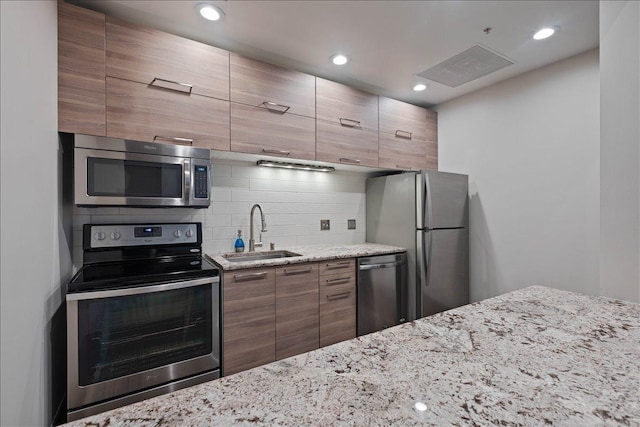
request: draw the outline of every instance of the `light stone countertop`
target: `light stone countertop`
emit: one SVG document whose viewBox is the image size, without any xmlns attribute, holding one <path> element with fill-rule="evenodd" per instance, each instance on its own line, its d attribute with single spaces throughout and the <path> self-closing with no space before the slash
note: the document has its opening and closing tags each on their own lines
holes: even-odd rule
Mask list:
<svg viewBox="0 0 640 427">
<path fill-rule="evenodd" d="M 288 247 L 283 250 L 300 254 L 300 256 L 262 260 L 235 262 L 230 262 L 220 254 L 204 254 L 207 258 L 217 264 L 221 269 L 225 271 L 249 268 L 257 268 L 311 262 L 336 259 L 352 258 L 388 254 L 402 252 L 406 252 L 406 248 L 372 243 L 362 243 L 364 244 L 322 245 L 312 245 L 306 246 Z M 256 250 L 256 254 L 268 253 L 270 251 L 262 250 Z M 248 252 L 244 252 L 243 255 L 248 255 Z"/>
<path fill-rule="evenodd" d="M 243 372 L 74 422 L 70 426 L 100 427 L 113 426 L 305 426 L 520 425 L 589 426 L 640 425 L 640 357 L 639 304 L 583 295 L 536 286 L 506 294 Z M 423 413 L 413 407 L 418 400 L 427 406 Z"/>
</svg>

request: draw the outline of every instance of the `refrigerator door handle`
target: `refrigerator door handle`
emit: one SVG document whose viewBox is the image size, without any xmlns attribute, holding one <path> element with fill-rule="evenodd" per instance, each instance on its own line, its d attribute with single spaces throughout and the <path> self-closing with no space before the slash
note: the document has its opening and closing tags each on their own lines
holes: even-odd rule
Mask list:
<svg viewBox="0 0 640 427">
<path fill-rule="evenodd" d="M 424 192 L 424 202 L 425 204 L 423 212 L 423 226 L 427 229 L 432 229 L 432 208 L 431 189 L 428 172 L 423 172 Z"/>
<path fill-rule="evenodd" d="M 428 232 L 422 231 L 418 231 L 417 254 L 417 267 L 420 286 L 418 291 L 421 295 L 417 295 L 417 300 L 421 302 L 422 289 L 428 285 L 428 274 L 430 259 L 430 242 L 431 238 Z M 429 239 L 429 247 L 427 247 L 426 239 Z"/>
</svg>

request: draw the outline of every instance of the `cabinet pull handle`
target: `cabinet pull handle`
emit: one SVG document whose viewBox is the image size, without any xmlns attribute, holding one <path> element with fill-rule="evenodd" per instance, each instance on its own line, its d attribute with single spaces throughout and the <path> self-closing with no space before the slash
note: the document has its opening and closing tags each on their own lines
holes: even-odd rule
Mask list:
<svg viewBox="0 0 640 427">
<path fill-rule="evenodd" d="M 340 293 L 331 295 L 327 295 L 327 300 L 335 300 L 347 298 L 350 296 L 351 292 L 352 291 L 347 291 Z"/>
<path fill-rule="evenodd" d="M 360 164 L 361 161 L 359 159 L 341 158 L 339 159 L 341 163 L 345 163 Z"/>
<path fill-rule="evenodd" d="M 339 121 L 341 126 L 353 128 L 361 126 L 361 122 L 356 120 L 345 118 L 339 118 Z"/>
<path fill-rule="evenodd" d="M 300 274 L 309 273 L 313 271 L 313 267 L 309 267 L 305 269 L 292 270 L 290 269 L 284 269 L 284 274 L 287 275 L 293 275 Z"/>
<path fill-rule="evenodd" d="M 150 86 L 155 86 L 160 87 L 164 89 L 172 90 L 180 92 L 185 93 L 191 94 L 192 92 L 193 86 L 190 84 L 158 78 L 154 77 L 150 84 Z M 187 90 L 181 90 L 179 89 L 162 86 L 155 84 L 157 82 L 162 82 L 177 85 Z"/>
<path fill-rule="evenodd" d="M 290 108 L 290 106 L 285 105 L 272 102 L 268 101 L 265 101 L 262 103 L 268 111 L 281 114 L 285 114 Z"/>
<path fill-rule="evenodd" d="M 349 277 L 345 277 L 333 279 L 326 280 L 326 284 L 330 286 L 333 285 L 347 282 L 351 279 L 350 275 Z"/>
<path fill-rule="evenodd" d="M 395 133 L 395 137 L 405 139 L 412 140 L 412 132 L 405 131 L 401 130 L 396 130 Z"/>
<path fill-rule="evenodd" d="M 264 272 L 248 273 L 244 274 L 240 274 L 234 275 L 234 280 L 237 281 L 243 281 L 258 280 L 267 276 L 267 272 L 266 271 Z"/>
<path fill-rule="evenodd" d="M 263 148 L 262 152 L 266 154 L 272 154 L 288 156 L 290 155 L 290 151 L 281 150 L 271 149 L 265 149 Z"/>
<path fill-rule="evenodd" d="M 172 137 L 157 135 L 155 135 L 153 141 L 160 140 L 170 141 L 170 142 L 179 144 L 184 145 L 192 145 L 194 141 L 194 139 L 188 138 L 176 137 Z"/>
<path fill-rule="evenodd" d="M 327 263 L 326 266 L 329 269 L 333 269 L 349 267 L 351 263 L 351 261 L 345 261 L 343 262 L 339 262 Z"/>
</svg>

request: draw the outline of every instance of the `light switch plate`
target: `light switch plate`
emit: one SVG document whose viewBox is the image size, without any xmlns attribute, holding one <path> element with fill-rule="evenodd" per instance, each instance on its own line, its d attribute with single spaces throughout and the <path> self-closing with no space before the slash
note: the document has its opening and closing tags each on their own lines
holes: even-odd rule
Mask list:
<svg viewBox="0 0 640 427">
<path fill-rule="evenodd" d="M 330 230 L 330 220 L 328 219 L 323 219 L 325 220 L 320 220 L 320 227 L 321 231 Z"/>
<path fill-rule="evenodd" d="M 356 220 L 354 219 L 348 219 L 348 228 L 349 230 L 353 230 L 356 229 Z"/>
</svg>

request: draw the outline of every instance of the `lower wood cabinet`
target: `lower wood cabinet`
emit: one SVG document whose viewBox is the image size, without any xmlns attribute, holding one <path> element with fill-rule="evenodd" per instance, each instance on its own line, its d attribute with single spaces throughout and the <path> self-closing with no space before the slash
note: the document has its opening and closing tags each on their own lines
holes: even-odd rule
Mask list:
<svg viewBox="0 0 640 427">
<path fill-rule="evenodd" d="M 277 268 L 276 273 L 276 359 L 278 360 L 319 348 L 318 263 L 292 265 Z"/>
<path fill-rule="evenodd" d="M 275 274 L 275 268 L 232 271 L 225 272 L 223 278 L 223 374 L 228 375 L 275 361 L 275 305 L 276 301 Z"/>
<path fill-rule="evenodd" d="M 223 374 L 228 375 L 356 337 L 356 280 L 355 259 L 314 263 L 295 264 L 277 267 L 228 271 L 223 274 Z"/>
<path fill-rule="evenodd" d="M 354 258 L 349 260 L 329 261 L 320 263 L 320 299 L 319 303 L 320 313 L 320 348 L 329 345 L 356 337 L 356 263 Z"/>
</svg>

